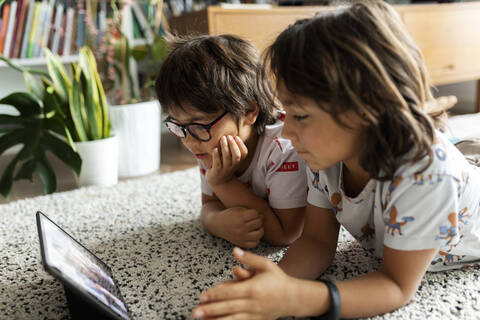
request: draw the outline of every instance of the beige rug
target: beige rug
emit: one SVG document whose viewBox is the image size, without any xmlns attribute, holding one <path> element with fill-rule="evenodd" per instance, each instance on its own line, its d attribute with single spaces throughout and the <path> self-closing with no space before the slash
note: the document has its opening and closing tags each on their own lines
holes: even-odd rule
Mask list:
<svg viewBox="0 0 480 320">
<path fill-rule="evenodd" d="M 204 232 L 197 218 L 200 210 L 200 198 L 198 168 L 123 182 L 111 188 L 93 187 L 18 201 L 0 206 L 0 319 L 69 319 L 62 285 L 43 270 L 41 265 L 38 238 L 35 222 L 35 212 L 40 209 L 110 266 L 119 282 L 120 288 L 134 319 L 189 319 L 198 296 L 205 289 L 230 277 L 234 261 L 231 254 L 231 245 Z M 445 273 L 431 273 L 426 275 L 413 301 L 404 308 L 374 319 L 480 319 L 480 284 L 479 269 L 472 268 Z M 350 235 L 342 230 L 337 257 L 326 275 L 330 278 L 342 280 L 365 273 L 378 267 L 378 261 L 368 252 L 358 246 Z M 256 252 L 278 260 L 284 252 L 281 248 L 262 245 Z"/>
</svg>

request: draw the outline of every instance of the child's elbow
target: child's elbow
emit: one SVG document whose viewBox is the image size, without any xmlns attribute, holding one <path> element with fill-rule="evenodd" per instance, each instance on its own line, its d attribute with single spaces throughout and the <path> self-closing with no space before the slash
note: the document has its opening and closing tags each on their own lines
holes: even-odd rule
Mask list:
<svg viewBox="0 0 480 320">
<path fill-rule="evenodd" d="M 293 229 L 294 228 L 285 230 L 276 237 L 272 237 L 272 239 L 266 239 L 269 243 L 273 245 L 284 246 L 290 245 L 296 241 L 302 234 L 303 228 L 297 228 Z"/>
<path fill-rule="evenodd" d="M 303 226 L 302 224 L 302 228 L 297 228 L 290 230 L 286 230 L 285 233 L 285 245 L 289 245 L 293 243 L 298 239 L 301 237 L 303 230 Z"/>
</svg>

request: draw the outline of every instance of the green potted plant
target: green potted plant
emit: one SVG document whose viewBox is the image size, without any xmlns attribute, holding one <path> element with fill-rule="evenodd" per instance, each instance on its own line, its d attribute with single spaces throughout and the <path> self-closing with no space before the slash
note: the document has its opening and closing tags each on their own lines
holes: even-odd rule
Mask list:
<svg viewBox="0 0 480 320">
<path fill-rule="evenodd" d="M 107 173 L 117 170 L 116 139 L 111 137 L 106 98 L 97 72 L 95 59 L 90 49 L 85 47 L 80 50 L 78 63 L 72 63 L 70 75 L 57 57 L 45 48 L 48 72 L 17 66 L 5 57 L 0 58 L 13 68 L 24 73 L 24 78 L 28 92 L 14 92 L 0 100 L 0 104 L 13 106 L 18 111 L 18 115 L 0 114 L 0 123 L 2 130 L 0 138 L 0 155 L 13 146 L 20 144 L 24 145 L 4 171 L 0 180 L 0 192 L 5 198 L 9 194 L 13 181 L 21 179 L 32 180 L 35 173 L 39 176 L 44 186 L 45 193 L 53 193 L 56 189 L 56 179 L 55 172 L 45 154 L 49 152 L 55 155 L 76 173 L 80 185 L 97 184 L 112 184 L 117 182 L 117 174 Z M 110 146 L 102 147 L 115 155 L 104 166 L 92 164 L 86 146 L 92 142 L 104 141 Z M 101 181 L 89 170 L 96 170 L 103 167 L 108 177 Z M 114 166 L 114 170 L 108 169 Z"/>
<path fill-rule="evenodd" d="M 109 101 L 112 129 L 119 138 L 119 177 L 131 177 L 140 176 L 158 171 L 160 164 L 161 109 L 154 92 L 154 83 L 157 72 L 167 53 L 167 46 L 163 35 L 162 18 L 162 0 L 150 0 L 141 2 L 121 2 L 117 8 L 117 1 L 110 1 L 112 16 L 107 19 L 107 28 L 102 32 L 103 37 L 92 37 L 88 44 L 94 47 L 100 74 Z M 95 8 L 87 8 L 87 17 L 90 34 L 97 35 L 102 31 L 97 30 L 90 17 L 95 17 L 89 12 Z M 143 21 L 140 25 L 144 39 L 140 40 L 133 38 L 134 21 Z"/>
</svg>

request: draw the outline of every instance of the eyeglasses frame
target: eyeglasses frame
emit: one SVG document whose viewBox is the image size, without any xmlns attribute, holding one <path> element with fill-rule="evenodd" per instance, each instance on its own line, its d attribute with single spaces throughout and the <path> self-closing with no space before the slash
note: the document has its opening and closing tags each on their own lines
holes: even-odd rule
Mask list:
<svg viewBox="0 0 480 320">
<path fill-rule="evenodd" d="M 211 140 L 212 136 L 210 131 L 212 127 L 220 121 L 228 112 L 229 111 L 225 111 L 225 112 L 211 122 L 207 124 L 203 124 L 194 122 L 186 124 L 181 124 L 175 121 L 170 117 L 168 117 L 164 121 L 164 122 L 166 126 L 172 134 L 181 139 L 185 139 L 188 131 L 192 137 L 193 137 L 198 140 L 203 142 L 207 142 Z M 206 130 L 209 136 L 210 137 L 206 140 L 204 139 L 200 139 L 196 134 L 191 131 L 190 131 L 189 127 L 191 126 L 194 125 L 202 127 Z M 176 134 L 168 127 L 167 123 L 171 123 L 182 129 L 183 135 L 183 137 Z"/>
</svg>

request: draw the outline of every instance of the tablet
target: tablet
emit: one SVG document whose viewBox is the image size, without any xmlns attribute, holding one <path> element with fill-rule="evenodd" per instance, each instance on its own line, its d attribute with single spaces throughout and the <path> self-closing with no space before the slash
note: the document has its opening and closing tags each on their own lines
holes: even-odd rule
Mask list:
<svg viewBox="0 0 480 320">
<path fill-rule="evenodd" d="M 42 260 L 45 270 L 63 283 L 67 294 L 67 301 L 69 292 L 75 295 L 75 300 L 80 300 L 91 306 L 99 312 L 113 319 L 129 320 L 131 317 L 126 305 L 124 302 L 117 284 L 109 267 L 76 240 L 40 211 L 38 211 L 36 215 Z"/>
</svg>

